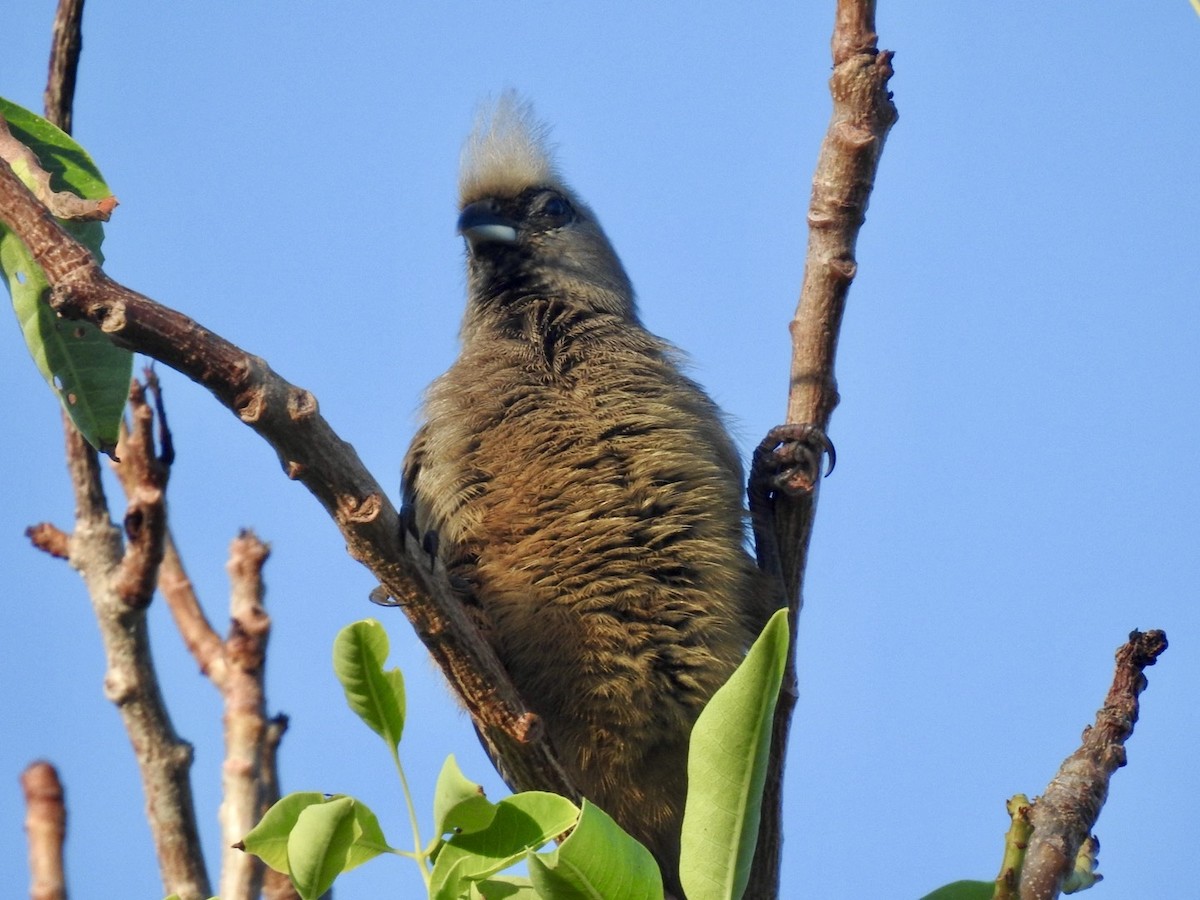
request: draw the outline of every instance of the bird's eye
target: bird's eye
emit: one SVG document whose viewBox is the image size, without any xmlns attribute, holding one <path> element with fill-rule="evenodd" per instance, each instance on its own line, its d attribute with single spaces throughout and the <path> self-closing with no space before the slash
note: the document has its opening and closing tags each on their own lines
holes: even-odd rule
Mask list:
<svg viewBox="0 0 1200 900">
<path fill-rule="evenodd" d="M 569 202 L 559 194 L 551 194 L 542 205 L 540 213 L 544 218 L 551 221 L 555 226 L 563 224 L 573 217 L 574 212 Z"/>
</svg>

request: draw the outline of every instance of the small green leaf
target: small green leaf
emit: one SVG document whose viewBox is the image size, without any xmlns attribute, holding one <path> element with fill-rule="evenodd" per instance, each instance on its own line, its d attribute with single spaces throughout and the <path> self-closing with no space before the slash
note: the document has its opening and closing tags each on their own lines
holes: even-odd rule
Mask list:
<svg viewBox="0 0 1200 900">
<path fill-rule="evenodd" d="M 458 767 L 454 754 L 446 759 L 437 781 L 434 800 L 434 814 L 436 833 L 440 836 L 449 833 L 463 834 L 475 832 L 486 828 L 496 816 L 496 806 L 487 800 L 482 786 L 467 779 Z"/>
<path fill-rule="evenodd" d="M 762 792 L 766 774 L 774 712 L 787 659 L 789 639 L 786 609 L 775 613 L 741 665 L 717 692 L 700 715 L 692 733 L 688 764 L 689 791 L 682 830 L 681 880 L 689 898 L 740 898 L 745 890 L 757 841 Z"/>
<path fill-rule="evenodd" d="M 995 886 L 995 882 L 987 882 L 967 880 L 962 880 L 944 886 L 923 897 L 922 900 L 991 900 Z"/>
<path fill-rule="evenodd" d="M 242 840 L 243 850 L 256 856 L 272 869 L 285 874 L 290 872 L 287 854 L 287 840 L 301 813 L 309 806 L 326 802 L 326 796 L 318 792 L 293 792 L 277 801 L 264 815 L 260 821 Z"/>
<path fill-rule="evenodd" d="M 133 354 L 116 346 L 92 324 L 59 319 L 46 302 L 50 287 L 44 273 L 22 242 L 0 223 L 0 265 L 29 351 L 40 371 L 84 437 L 99 450 L 110 453 L 115 446 L 131 379 Z M 14 137 L 33 151 L 43 169 L 51 174 L 54 190 L 69 190 L 85 199 L 102 199 L 112 195 L 89 156 L 70 136 L 35 114 L 0 97 L 0 108 Z M 102 225 L 98 222 L 68 222 L 63 225 L 101 261 Z M 26 173 L 13 169 L 29 184 Z"/>
<path fill-rule="evenodd" d="M 288 838 L 288 856 L 291 879 L 303 900 L 315 900 L 331 886 L 337 875 L 344 871 L 346 857 L 354 838 L 354 801 L 348 797 L 341 797 L 325 803 L 308 806 L 301 813 Z"/>
<path fill-rule="evenodd" d="M 523 859 L 528 851 L 535 850 L 572 827 L 579 819 L 579 810 L 569 800 L 553 794 L 540 792 L 524 792 L 505 799 L 496 804 L 495 816 L 489 826 L 475 833 L 455 835 L 442 848 L 435 863 L 430 884 L 430 897 L 436 900 L 454 900 L 462 895 L 470 882 L 481 881 Z"/>
<path fill-rule="evenodd" d="M 350 801 L 353 823 L 352 841 L 345 851 L 341 864 L 341 871 L 349 871 L 381 853 L 394 851 L 387 843 L 376 816 L 364 803 L 343 795 L 329 796 L 315 792 L 297 792 L 288 795 L 273 805 L 242 842 L 244 850 L 258 857 L 274 870 L 292 875 L 291 837 L 304 813 L 313 806 L 328 805 L 336 801 Z"/>
<path fill-rule="evenodd" d="M 343 687 L 347 701 L 351 708 L 368 726 L 385 740 L 393 751 L 397 748 L 402 735 L 405 718 L 405 696 L 402 672 L 397 668 L 386 671 L 382 668 L 389 651 L 389 641 L 383 626 L 376 620 L 368 619 L 346 626 L 335 639 L 333 658 L 335 672 Z"/>
<path fill-rule="evenodd" d="M 568 838 L 554 851 L 528 855 L 530 878 L 541 896 L 558 900 L 572 898 L 608 898 L 624 900 L 662 900 L 664 893 L 661 874 L 653 857 L 647 849 L 625 831 L 601 809 L 584 800 L 578 824 Z"/>
</svg>

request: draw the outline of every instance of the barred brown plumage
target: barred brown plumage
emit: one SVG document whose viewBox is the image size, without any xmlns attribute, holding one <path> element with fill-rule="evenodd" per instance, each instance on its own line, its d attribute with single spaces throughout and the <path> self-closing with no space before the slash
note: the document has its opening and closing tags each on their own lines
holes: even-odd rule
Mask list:
<svg viewBox="0 0 1200 900">
<path fill-rule="evenodd" d="M 405 505 L 418 532 L 437 532 L 437 552 L 481 613 L 488 638 L 530 707 L 542 717 L 562 761 L 581 790 L 652 850 L 663 868 L 668 890 L 680 894 L 677 872 L 689 732 L 703 705 L 733 670 L 770 612 L 772 591 L 746 551 L 742 464 L 713 401 L 681 370 L 675 349 L 642 327 L 627 274 L 594 215 L 560 177 L 529 107 L 507 94 L 480 123 L 466 147 L 460 183 L 460 229 L 468 245 L 468 300 L 457 361 L 429 388 L 421 427 L 404 462 Z"/>
</svg>

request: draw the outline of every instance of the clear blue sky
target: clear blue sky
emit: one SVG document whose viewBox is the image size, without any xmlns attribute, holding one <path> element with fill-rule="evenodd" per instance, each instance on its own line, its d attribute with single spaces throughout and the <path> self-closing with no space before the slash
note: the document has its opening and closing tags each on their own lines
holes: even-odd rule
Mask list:
<svg viewBox="0 0 1200 900">
<path fill-rule="evenodd" d="M 1188 3 L 970 4 L 880 3 L 881 45 L 895 50 L 897 107 L 863 236 L 837 364 L 843 401 L 831 424 L 840 464 L 821 495 L 800 648 L 802 688 L 787 784 L 786 897 L 915 897 L 950 879 L 994 875 L 1012 792 L 1038 793 L 1091 719 L 1109 683 L 1113 652 L 1131 628 L 1165 627 L 1173 645 L 1150 676 L 1141 719 L 1100 821 L 1102 900 L 1194 897 L 1200 787 L 1198 474 L 1200 21 Z M 696 5 L 507 3 L 175 4 L 89 3 L 75 127 L 122 202 L 106 239 L 109 273 L 238 342 L 317 395 L 324 413 L 386 486 L 395 487 L 422 388 L 451 361 L 464 294 L 461 241 L 454 235 L 456 158 L 478 100 L 510 85 L 525 92 L 554 126 L 565 173 L 603 219 L 633 278 L 647 323 L 690 353 L 696 375 L 729 413 L 745 451 L 783 415 L 789 348 L 786 328 L 800 283 L 811 170 L 828 115 L 830 2 Z M 351 559 L 315 500 L 283 476 L 271 450 L 199 388 L 169 370 L 162 375 L 179 454 L 170 489 L 174 531 L 211 618 L 227 618 L 226 546 L 247 525 L 271 542 L 269 703 L 292 718 L 281 756 L 284 788 L 352 792 L 372 805 L 397 844 L 408 834 L 386 753 L 345 708 L 328 660 L 337 629 L 362 616 L 383 618 L 410 684 L 410 728 L 402 749 L 422 810 L 446 753 L 502 795 L 471 730 L 400 614 L 370 605 L 371 576 Z M 0 443 L 0 557 L 8 590 L 1 606 L 0 896 L 27 891 L 18 771 L 40 756 L 60 766 L 70 804 L 69 875 L 74 898 L 160 897 L 135 766 L 116 713 L 102 696 L 103 656 L 81 581 L 66 565 L 29 549 L 21 531 L 38 520 L 71 524 L 56 405 L 25 355 L 15 322 L 0 315 L 0 384 L 9 436 Z M 216 865 L 221 707 L 156 604 L 151 612 L 157 657 L 177 729 L 197 746 L 193 775 L 206 847 Z M 0 94 L 40 110 L 52 1 L 7 4 Z M 407 862 L 383 859 L 345 878 L 339 897 L 413 896 L 419 882 Z"/>
</svg>

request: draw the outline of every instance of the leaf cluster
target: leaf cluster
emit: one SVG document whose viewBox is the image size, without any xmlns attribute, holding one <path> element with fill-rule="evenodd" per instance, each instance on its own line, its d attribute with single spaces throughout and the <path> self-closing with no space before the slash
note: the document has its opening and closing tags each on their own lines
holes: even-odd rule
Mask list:
<svg viewBox="0 0 1200 900">
<path fill-rule="evenodd" d="M 600 808 L 585 800 L 581 806 L 551 793 L 529 791 L 491 803 L 480 785 L 463 775 L 453 755 L 447 758 L 435 786 L 432 838 L 423 840 L 399 755 L 407 711 L 402 672 L 385 668 L 390 642 L 381 623 L 366 619 L 346 627 L 335 640 L 332 662 L 350 708 L 386 745 L 394 760 L 409 809 L 414 849 L 400 850 L 390 844 L 375 813 L 357 798 L 308 792 L 291 794 L 277 802 L 243 841 L 243 848 L 290 877 L 304 900 L 321 896 L 339 875 L 385 853 L 411 858 L 419 866 L 430 900 L 469 898 L 607 898 L 611 900 L 662 900 L 662 878 L 651 854 Z M 775 616 L 740 668 L 710 703 L 695 726 L 689 768 L 692 789 L 684 819 L 681 877 L 693 900 L 741 897 L 748 879 L 757 835 L 762 787 L 765 779 L 772 718 L 787 654 L 786 613 Z M 524 873 L 510 871 L 523 863 Z"/>
</svg>

